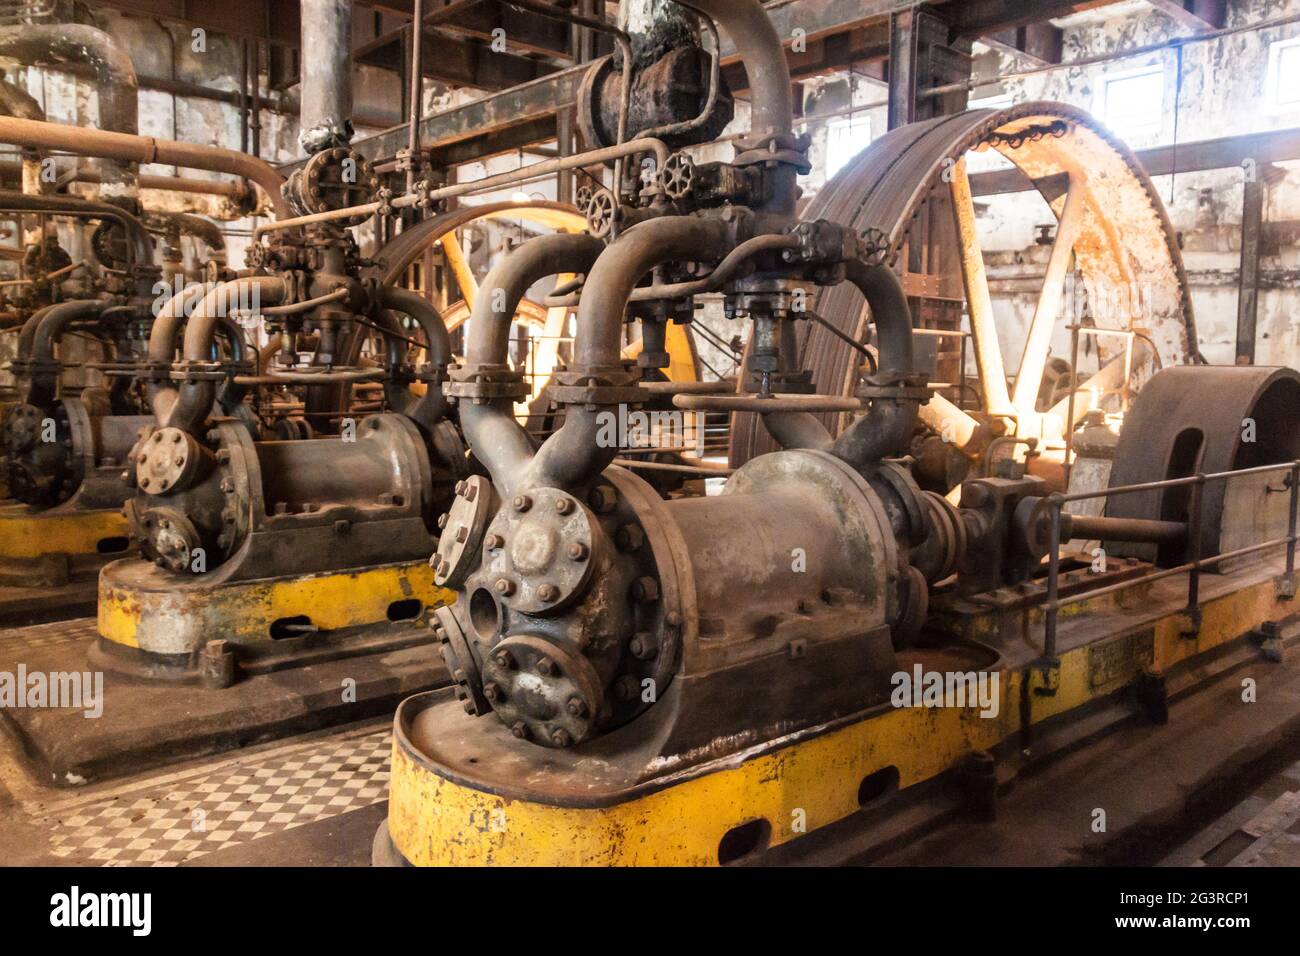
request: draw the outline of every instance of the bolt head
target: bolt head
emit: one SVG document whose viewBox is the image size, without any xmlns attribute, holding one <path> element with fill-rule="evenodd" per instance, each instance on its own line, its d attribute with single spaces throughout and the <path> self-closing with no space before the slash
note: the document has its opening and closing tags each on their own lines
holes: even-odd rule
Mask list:
<svg viewBox="0 0 1300 956">
<path fill-rule="evenodd" d="M 498 550 L 503 546 L 504 540 L 500 534 L 492 533 L 487 536 L 485 543 L 488 550 Z"/>
<path fill-rule="evenodd" d="M 497 652 L 494 656 L 497 665 L 505 669 L 513 668 L 514 664 L 514 659 L 508 650 L 502 650 Z"/>
<path fill-rule="evenodd" d="M 530 735 L 526 724 L 522 721 L 516 721 L 511 727 L 511 732 L 515 738 L 525 739 Z"/>
<path fill-rule="evenodd" d="M 507 578 L 498 578 L 494 585 L 495 590 L 504 596 L 511 596 L 515 591 L 515 586 L 514 582 Z"/>
<path fill-rule="evenodd" d="M 494 703 L 499 700 L 502 695 L 500 687 L 496 683 L 489 682 L 483 686 L 483 695 L 489 701 Z"/>
<path fill-rule="evenodd" d="M 513 500 L 513 506 L 515 510 L 522 513 L 528 511 L 532 505 L 532 499 L 526 495 L 518 495 Z"/>
<path fill-rule="evenodd" d="M 587 711 L 586 703 L 580 698 L 576 696 L 570 698 L 566 703 L 566 711 L 571 715 L 577 717 L 581 717 L 585 715 Z"/>
<path fill-rule="evenodd" d="M 448 522 L 449 515 L 446 513 L 442 513 L 437 520 L 437 527 L 441 530 L 445 529 Z"/>
<path fill-rule="evenodd" d="M 548 658 L 541 658 L 536 665 L 537 672 L 544 676 L 553 676 L 556 671 L 555 663 Z"/>
<path fill-rule="evenodd" d="M 538 595 L 539 599 L 545 602 L 552 602 L 558 599 L 559 595 L 559 590 L 555 585 L 549 584 L 544 584 L 538 590 Z"/>
<path fill-rule="evenodd" d="M 659 588 L 658 583 L 654 578 L 647 576 L 642 576 L 632 583 L 632 596 L 636 601 L 647 603 L 657 600 L 659 596 Z"/>
<path fill-rule="evenodd" d="M 573 511 L 574 505 L 573 501 L 565 496 L 557 500 L 555 507 L 557 513 L 561 515 L 568 515 Z"/>
<path fill-rule="evenodd" d="M 573 743 L 571 735 L 564 728 L 557 728 L 551 735 L 552 742 L 558 747 L 568 747 Z"/>
<path fill-rule="evenodd" d="M 589 554 L 589 549 L 585 543 L 575 541 L 569 544 L 567 551 L 569 558 L 575 561 L 581 561 L 586 559 Z"/>
</svg>

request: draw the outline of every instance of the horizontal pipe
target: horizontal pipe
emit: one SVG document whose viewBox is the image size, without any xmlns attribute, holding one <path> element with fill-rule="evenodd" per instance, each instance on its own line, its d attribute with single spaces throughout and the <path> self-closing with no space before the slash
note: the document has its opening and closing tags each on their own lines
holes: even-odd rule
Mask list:
<svg viewBox="0 0 1300 956">
<path fill-rule="evenodd" d="M 288 217 L 289 208 L 280 191 L 284 180 L 274 168 L 264 161 L 237 151 L 210 146 L 10 117 L 0 117 L 0 142 L 33 148 L 60 150 L 78 155 L 144 163 L 157 163 L 230 174 L 245 178 L 257 184 L 266 193 L 277 218 Z"/>
</svg>

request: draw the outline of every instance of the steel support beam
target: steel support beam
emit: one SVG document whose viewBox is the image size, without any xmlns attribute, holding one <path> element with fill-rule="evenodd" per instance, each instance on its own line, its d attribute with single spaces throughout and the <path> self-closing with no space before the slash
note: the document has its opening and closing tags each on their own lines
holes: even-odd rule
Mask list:
<svg viewBox="0 0 1300 956">
<path fill-rule="evenodd" d="M 1147 0 L 1150 5 L 1182 25 L 1198 33 L 1202 33 L 1223 28 L 1226 24 L 1226 0 Z"/>
<path fill-rule="evenodd" d="M 1235 360 L 1237 365 L 1252 365 L 1255 361 L 1261 237 L 1263 222 L 1264 189 L 1263 169 L 1252 167 L 1246 170 L 1243 192 L 1242 227 Z"/>
</svg>

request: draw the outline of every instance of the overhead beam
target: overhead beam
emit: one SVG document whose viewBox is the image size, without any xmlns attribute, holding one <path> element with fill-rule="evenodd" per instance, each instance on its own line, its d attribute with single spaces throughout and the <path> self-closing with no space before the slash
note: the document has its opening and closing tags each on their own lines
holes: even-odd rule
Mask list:
<svg viewBox="0 0 1300 956">
<path fill-rule="evenodd" d="M 1063 49 L 1063 31 L 1049 22 L 1045 22 L 1016 27 L 1010 27 L 995 33 L 982 35 L 979 39 L 990 47 L 1019 57 L 1038 67 L 1062 63 Z"/>
<path fill-rule="evenodd" d="M 1226 24 L 1226 0 L 1147 0 L 1150 5 L 1179 23 L 1197 33 L 1202 33 L 1223 28 Z"/>
<path fill-rule="evenodd" d="M 422 73 L 425 77 L 444 84 L 488 90 L 500 90 L 528 82 L 555 71 L 556 67 L 549 62 L 510 53 L 494 52 L 489 44 L 474 40 L 432 36 L 427 33 L 423 37 Z M 364 44 L 353 51 L 353 62 L 396 71 L 404 70 L 404 43 L 399 39 L 389 41 L 385 39 Z"/>
<path fill-rule="evenodd" d="M 1300 160 L 1300 127 L 1237 136 L 1182 143 L 1137 151 L 1135 155 L 1150 176 L 1170 175 L 1239 167 L 1248 163 L 1258 170 L 1262 170 L 1266 164 Z M 1047 195 L 1060 195 L 1065 189 L 1065 176 L 1048 177 L 1036 184 L 1018 169 L 1013 168 L 970 175 L 972 193 L 978 197 L 1026 191 L 1041 187 Z"/>
</svg>

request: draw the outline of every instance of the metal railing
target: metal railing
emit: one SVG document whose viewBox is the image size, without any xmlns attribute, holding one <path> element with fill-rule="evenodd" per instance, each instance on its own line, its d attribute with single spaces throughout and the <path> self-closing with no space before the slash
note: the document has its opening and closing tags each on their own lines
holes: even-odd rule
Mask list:
<svg viewBox="0 0 1300 956">
<path fill-rule="evenodd" d="M 1186 611 L 1199 629 L 1199 588 L 1201 570 L 1227 560 L 1286 545 L 1285 575 L 1295 574 L 1298 506 L 1300 502 L 1300 460 L 1242 469 L 1209 474 L 1199 473 L 1185 477 L 1113 487 L 1093 492 L 1055 493 L 1044 499 L 1050 510 L 1050 533 L 1043 658 L 1050 666 L 1056 663 L 1058 614 L 1063 606 L 1103 596 L 1184 573 L 1188 573 L 1188 595 Z M 1073 502 L 1190 485 L 1191 500 L 1189 505 L 1187 543 L 1189 560 L 1176 566 L 1090 590 L 1075 593 L 1064 599 L 1060 597 L 1059 584 L 1062 513 L 1065 505 Z M 1205 484 L 1251 475 L 1289 471 L 1289 511 L 1287 536 L 1201 558 L 1201 542 L 1203 521 L 1202 502 Z"/>
</svg>

